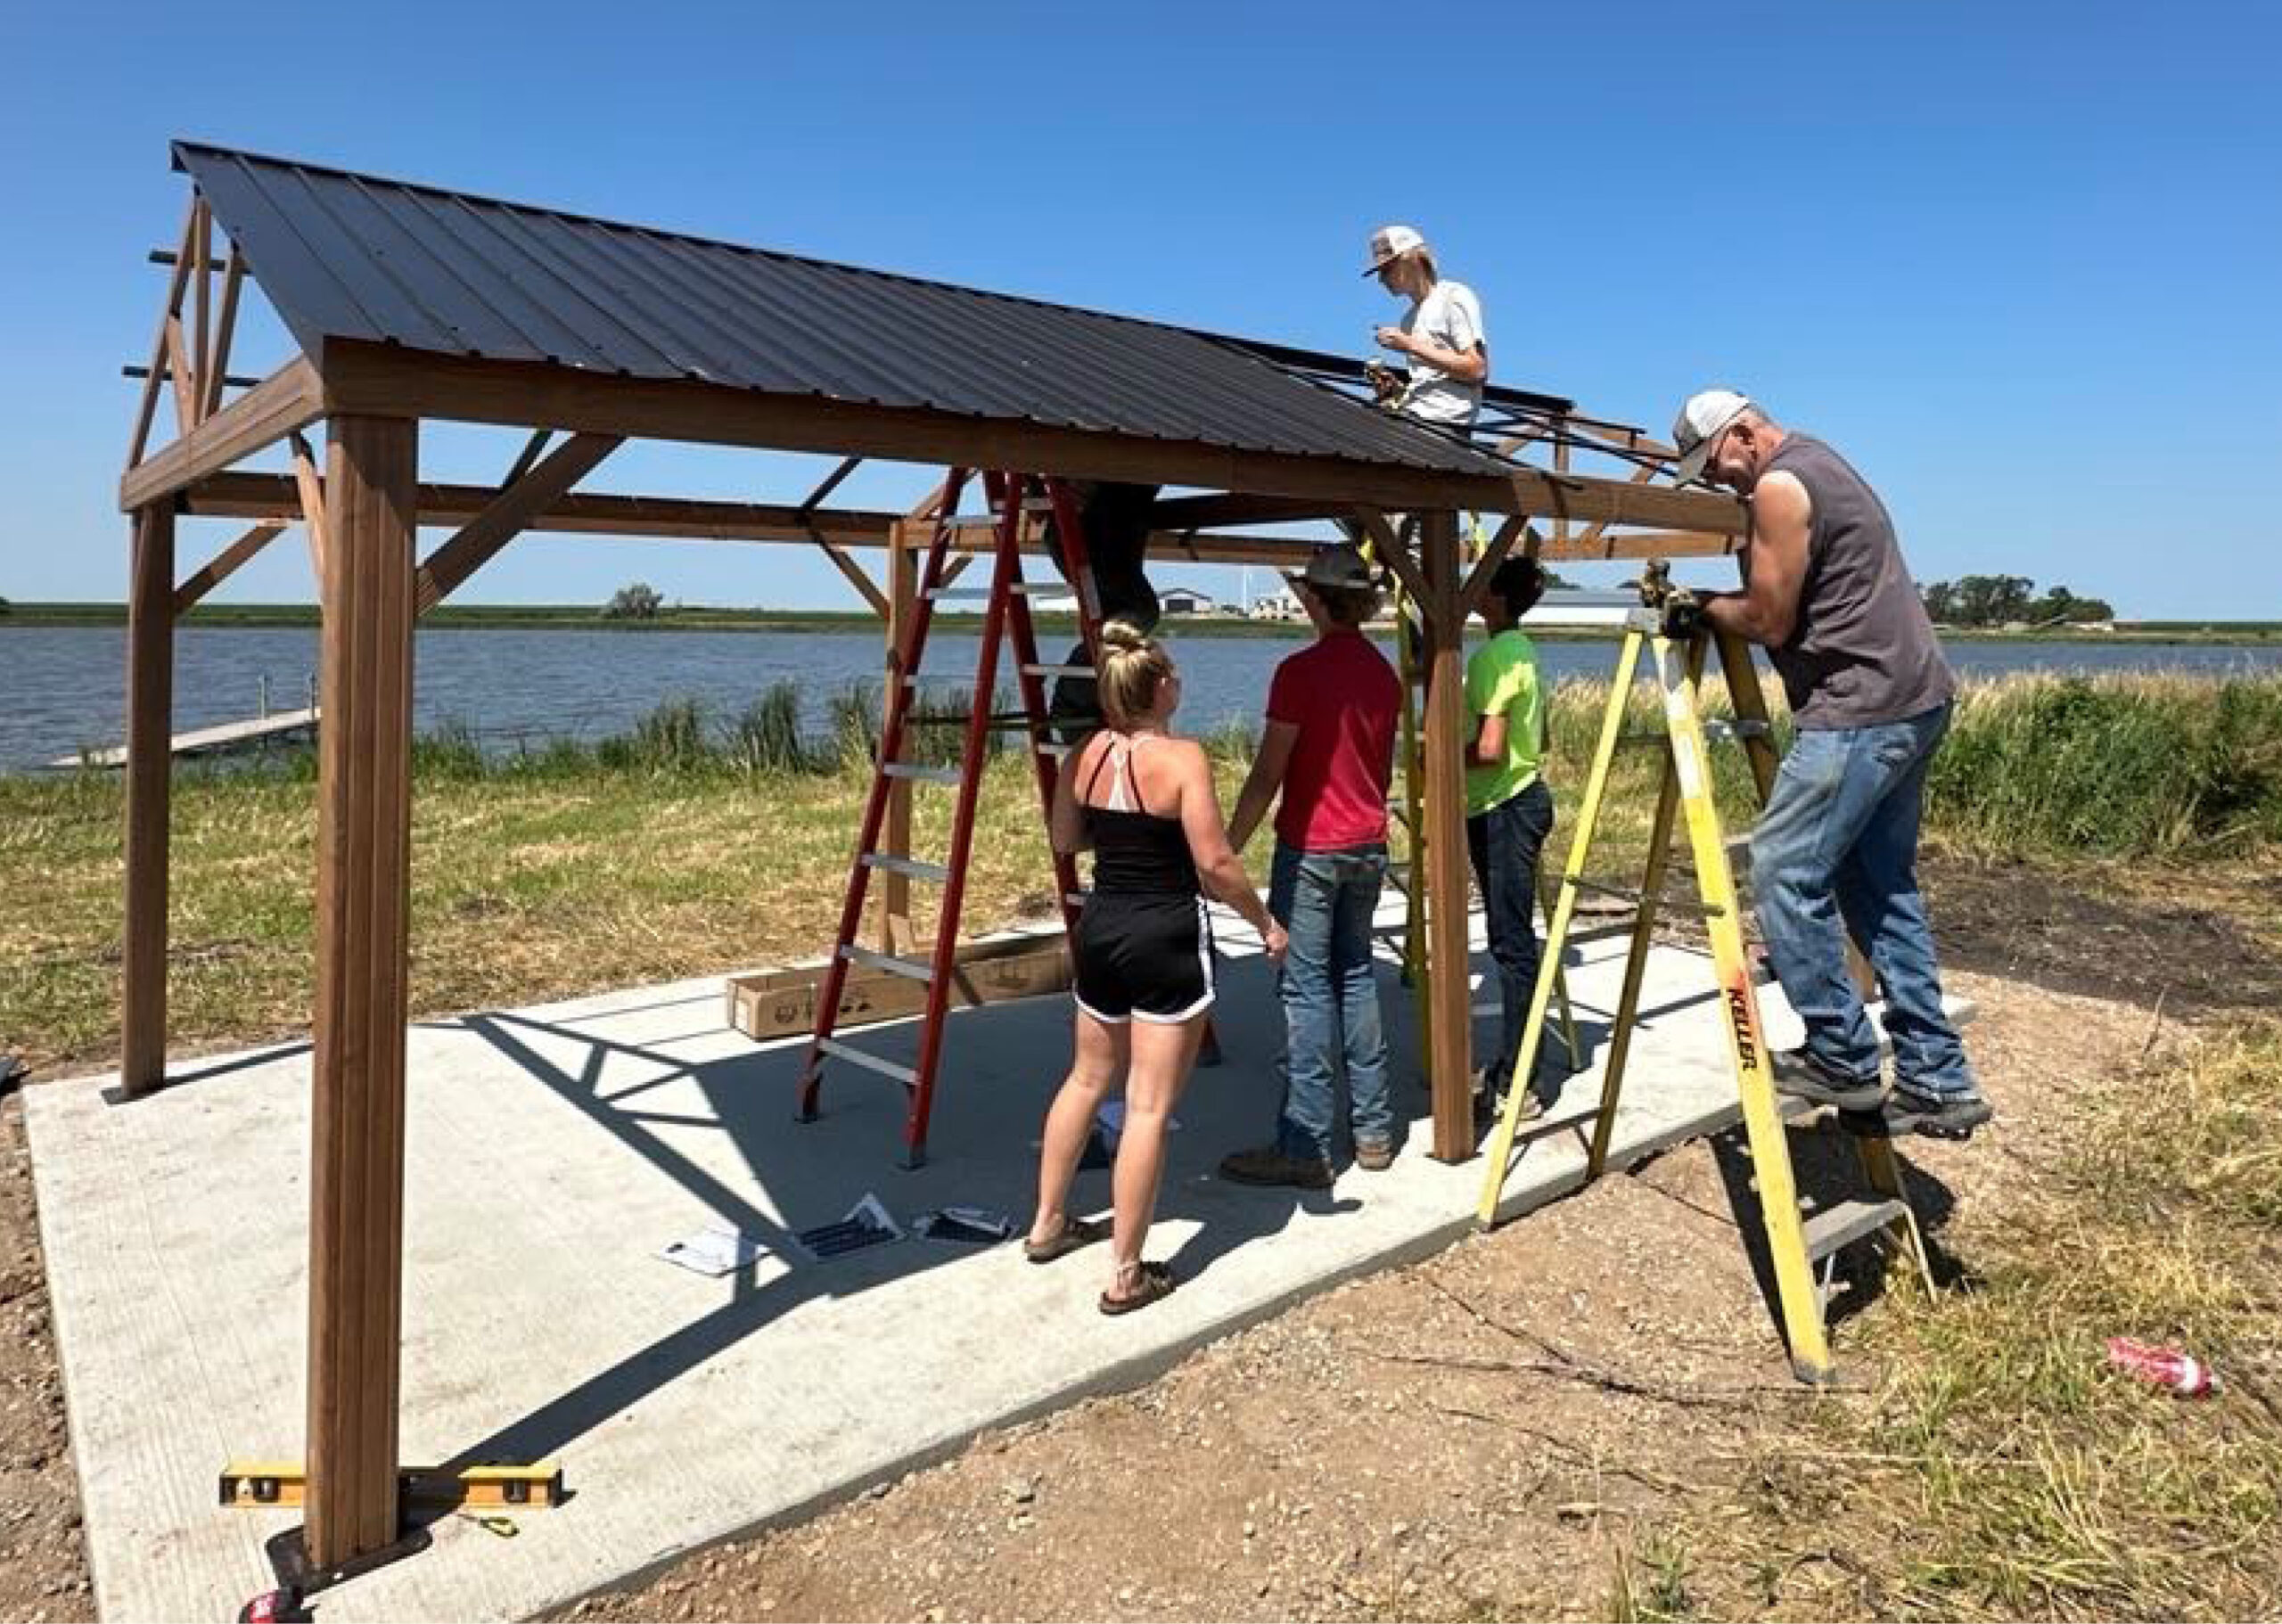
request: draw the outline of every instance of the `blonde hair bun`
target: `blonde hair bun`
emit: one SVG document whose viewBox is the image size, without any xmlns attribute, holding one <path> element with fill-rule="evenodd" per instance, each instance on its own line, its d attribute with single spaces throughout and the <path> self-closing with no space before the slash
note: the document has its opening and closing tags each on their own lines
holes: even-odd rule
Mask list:
<svg viewBox="0 0 2282 1624">
<path fill-rule="evenodd" d="M 1161 643 L 1137 627 L 1120 619 L 1104 621 L 1100 632 L 1102 650 L 1097 689 L 1105 718 L 1116 728 L 1130 728 L 1146 719 L 1153 712 L 1161 687 L 1172 673 L 1172 660 Z"/>
</svg>

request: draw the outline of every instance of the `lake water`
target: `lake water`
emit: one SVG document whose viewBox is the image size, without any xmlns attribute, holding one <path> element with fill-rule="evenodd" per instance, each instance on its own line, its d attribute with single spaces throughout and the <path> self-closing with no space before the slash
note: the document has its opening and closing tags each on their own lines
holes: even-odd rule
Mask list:
<svg viewBox="0 0 2282 1624">
<path fill-rule="evenodd" d="M 415 709 L 420 727 L 464 723 L 493 749 L 563 737 L 590 741 L 625 731 L 664 700 L 692 695 L 725 718 L 776 681 L 800 684 L 810 726 L 821 731 L 827 698 L 851 682 L 878 676 L 881 640 L 871 633 L 650 632 L 471 628 L 423 630 L 417 635 Z M 120 627 L 9 627 L 0 621 L 0 770 L 20 770 L 123 736 L 125 631 Z M 176 731 L 254 716 L 266 677 L 271 709 L 305 705 L 319 646 L 316 628 L 192 628 L 177 633 L 174 721 Z M 1964 677 L 2040 670 L 2075 672 L 2179 671 L 2220 675 L 2282 672 L 2282 644 L 2232 645 L 1972 641 L 1951 645 L 1950 660 Z M 1181 636 L 1170 634 L 1186 677 L 1184 723 L 1192 730 L 1257 717 L 1275 663 L 1300 645 L 1301 638 Z M 1547 642 L 1540 648 L 1554 677 L 1607 675 L 1613 647 L 1603 643 Z M 930 642 L 928 670 L 973 671 L 976 638 L 946 634 Z"/>
</svg>

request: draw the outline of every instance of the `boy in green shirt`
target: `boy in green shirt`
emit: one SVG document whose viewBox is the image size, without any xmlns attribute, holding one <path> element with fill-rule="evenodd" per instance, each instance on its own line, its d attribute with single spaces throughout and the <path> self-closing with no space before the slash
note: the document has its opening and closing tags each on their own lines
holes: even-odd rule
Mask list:
<svg viewBox="0 0 2282 1624">
<path fill-rule="evenodd" d="M 1533 558 L 1512 558 L 1497 569 L 1481 612 L 1491 636 L 1468 660 L 1465 694 L 1474 730 L 1467 749 L 1467 834 L 1472 867 L 1484 903 L 1489 942 L 1501 991 L 1501 1039 L 1495 1055 L 1481 1074 L 1482 1104 L 1495 1112 L 1513 1079 L 1541 956 L 1534 925 L 1539 856 L 1553 825 L 1553 800 L 1539 772 L 1545 734 L 1546 695 L 1532 641 L 1516 625 L 1545 591 L 1545 573 Z M 1527 1079 L 1520 1079 L 1529 1094 L 1521 1109 L 1523 1118 L 1540 1116 L 1548 1102 Z"/>
</svg>

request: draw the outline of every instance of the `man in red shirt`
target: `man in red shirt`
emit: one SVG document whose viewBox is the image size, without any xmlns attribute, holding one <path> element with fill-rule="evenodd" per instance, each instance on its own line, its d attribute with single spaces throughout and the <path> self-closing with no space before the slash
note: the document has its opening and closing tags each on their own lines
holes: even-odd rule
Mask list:
<svg viewBox="0 0 2282 1624">
<path fill-rule="evenodd" d="M 1321 1188 L 1331 1185 L 1335 1079 L 1344 1062 L 1356 1162 L 1370 1171 L 1391 1165 L 1398 1139 L 1373 960 L 1371 926 L 1386 871 L 1387 795 L 1401 693 L 1397 673 L 1360 629 L 1379 607 L 1379 587 L 1359 549 L 1344 543 L 1319 549 L 1292 586 L 1317 630 L 1313 646 L 1280 662 L 1271 684 L 1261 743 L 1231 820 L 1230 837 L 1239 851 L 1280 793 L 1268 909 L 1291 937 L 1278 983 L 1288 1026 L 1284 1095 L 1275 1144 L 1230 1155 L 1219 1165 L 1222 1176 L 1241 1183 Z"/>
</svg>

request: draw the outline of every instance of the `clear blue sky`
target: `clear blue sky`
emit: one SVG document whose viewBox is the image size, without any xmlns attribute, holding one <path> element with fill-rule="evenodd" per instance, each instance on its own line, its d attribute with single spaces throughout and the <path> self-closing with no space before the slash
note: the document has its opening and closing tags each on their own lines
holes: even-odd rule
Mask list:
<svg viewBox="0 0 2282 1624">
<path fill-rule="evenodd" d="M 144 357 L 164 274 L 143 258 L 177 230 L 185 192 L 165 147 L 177 135 L 981 285 L 1357 354 L 1392 304 L 1357 274 L 1367 230 L 1390 218 L 1416 223 L 1485 302 L 1496 375 L 1662 431 L 1689 389 L 1727 382 L 1840 446 L 1883 490 L 1921 579 L 2007 571 L 2106 596 L 2132 616 L 2282 616 L 2282 10 L 2267 4 L 1512 5 L 519 5 L 401 0 L 390 7 L 16 7 L 0 37 L 0 105 L 16 244 L 0 275 L 6 423 L 0 455 L 0 596 L 108 599 L 123 592 L 123 527 L 112 496 L 135 391 L 116 369 Z M 847 603 L 846 586 L 804 549 L 521 541 L 468 587 L 473 601 L 597 601 L 637 575 L 692 603 Z M 655 447 L 612 460 L 599 485 L 777 497 L 803 489 L 804 463 Z M 497 477 L 513 447 L 431 431 L 423 459 L 438 477 Z M 281 544 L 233 584 L 239 599 L 306 599 L 307 554 Z M 921 482 L 891 472 L 845 488 L 852 500 L 899 505 Z M 275 364 L 282 340 L 256 325 L 245 363 Z M 186 569 L 227 532 L 186 529 Z M 1226 592 L 1227 574 L 1169 571 Z"/>
</svg>

